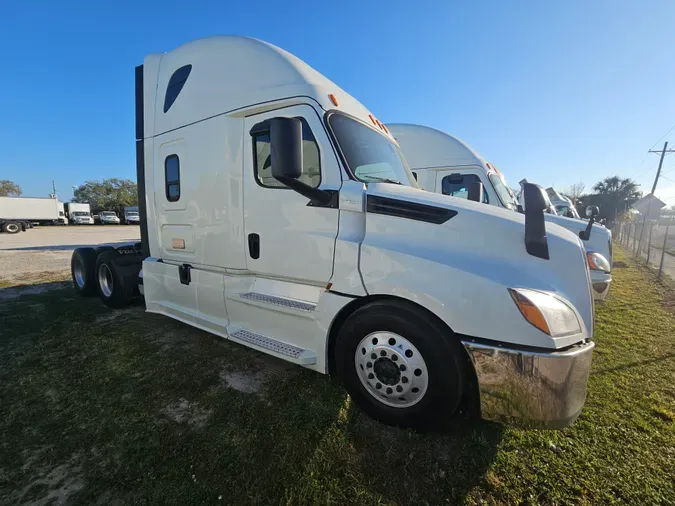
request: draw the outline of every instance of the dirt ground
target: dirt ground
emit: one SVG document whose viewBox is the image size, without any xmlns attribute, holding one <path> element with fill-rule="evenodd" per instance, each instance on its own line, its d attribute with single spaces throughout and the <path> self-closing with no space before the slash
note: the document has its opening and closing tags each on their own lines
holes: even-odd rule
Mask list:
<svg viewBox="0 0 675 506">
<path fill-rule="evenodd" d="M 71 253 L 77 247 L 102 244 L 118 245 L 140 240 L 140 228 L 136 226 L 123 226 L 83 226 L 39 227 L 17 234 L 0 234 L 0 281 L 9 284 L 18 280 L 30 280 L 33 276 L 42 275 L 46 272 L 53 273 L 54 277 L 69 273 Z"/>
</svg>

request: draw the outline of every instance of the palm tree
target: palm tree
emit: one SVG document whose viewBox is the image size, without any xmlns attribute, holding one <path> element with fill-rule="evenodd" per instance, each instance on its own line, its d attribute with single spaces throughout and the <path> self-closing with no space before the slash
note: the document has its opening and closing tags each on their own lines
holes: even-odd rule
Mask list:
<svg viewBox="0 0 675 506">
<path fill-rule="evenodd" d="M 602 202 L 601 206 L 606 208 L 600 211 L 612 221 L 616 218 L 618 214 L 626 212 L 642 195 L 636 182 L 629 178 L 621 178 L 618 176 L 612 176 L 601 181 L 594 185 L 593 189 L 600 198 L 598 199 Z"/>
</svg>

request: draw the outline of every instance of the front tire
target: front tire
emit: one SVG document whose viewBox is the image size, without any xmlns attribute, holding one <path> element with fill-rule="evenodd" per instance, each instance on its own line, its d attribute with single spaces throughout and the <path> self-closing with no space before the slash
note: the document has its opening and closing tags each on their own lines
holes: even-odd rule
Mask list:
<svg viewBox="0 0 675 506">
<path fill-rule="evenodd" d="M 356 310 L 347 320 L 339 332 L 336 347 L 336 363 L 338 372 L 347 390 L 358 406 L 370 416 L 386 424 L 424 430 L 444 425 L 455 413 L 463 394 L 465 385 L 467 356 L 460 342 L 449 329 L 413 305 L 399 301 L 375 301 Z"/>
</svg>

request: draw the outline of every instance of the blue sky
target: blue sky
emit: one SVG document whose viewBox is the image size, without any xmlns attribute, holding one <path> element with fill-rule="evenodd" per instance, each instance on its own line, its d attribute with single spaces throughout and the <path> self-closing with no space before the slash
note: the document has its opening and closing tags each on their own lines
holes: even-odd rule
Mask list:
<svg viewBox="0 0 675 506">
<path fill-rule="evenodd" d="M 429 125 L 459 136 L 502 169 L 512 187 L 522 178 L 561 188 L 582 180 L 589 189 L 597 181 L 612 174 L 634 178 L 649 191 L 659 157 L 645 152 L 675 124 L 675 68 L 672 51 L 675 46 L 675 3 L 669 0 L 636 2 L 587 1 L 441 2 L 380 1 L 307 2 L 141 1 L 95 2 L 8 0 L 0 2 L 0 45 L 2 56 L 0 87 L 0 179 L 12 179 L 21 185 L 26 196 L 47 196 L 53 179 L 62 200 L 72 197 L 71 187 L 92 179 L 135 177 L 133 70 L 148 52 L 164 52 L 196 37 L 233 33 L 259 37 L 295 54 L 348 91 L 386 122 L 411 122 Z M 675 205 L 675 154 L 665 158 L 663 178 L 655 195 Z M 675 129 L 664 140 L 675 142 Z"/>
</svg>

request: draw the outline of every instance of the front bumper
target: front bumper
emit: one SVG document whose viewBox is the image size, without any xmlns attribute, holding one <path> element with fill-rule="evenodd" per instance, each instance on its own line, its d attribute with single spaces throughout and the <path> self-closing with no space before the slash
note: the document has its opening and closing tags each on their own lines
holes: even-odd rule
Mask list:
<svg viewBox="0 0 675 506">
<path fill-rule="evenodd" d="M 590 270 L 591 276 L 593 298 L 597 301 L 603 301 L 607 298 L 609 290 L 611 285 L 612 279 L 611 274 L 593 270 Z"/>
<path fill-rule="evenodd" d="M 580 414 L 586 400 L 586 388 L 591 365 L 594 342 L 581 343 L 563 351 L 538 352 L 493 346 L 465 340 L 464 345 L 474 366 L 478 383 L 481 415 L 485 419 L 526 427 L 559 429 L 571 425 Z"/>
</svg>

